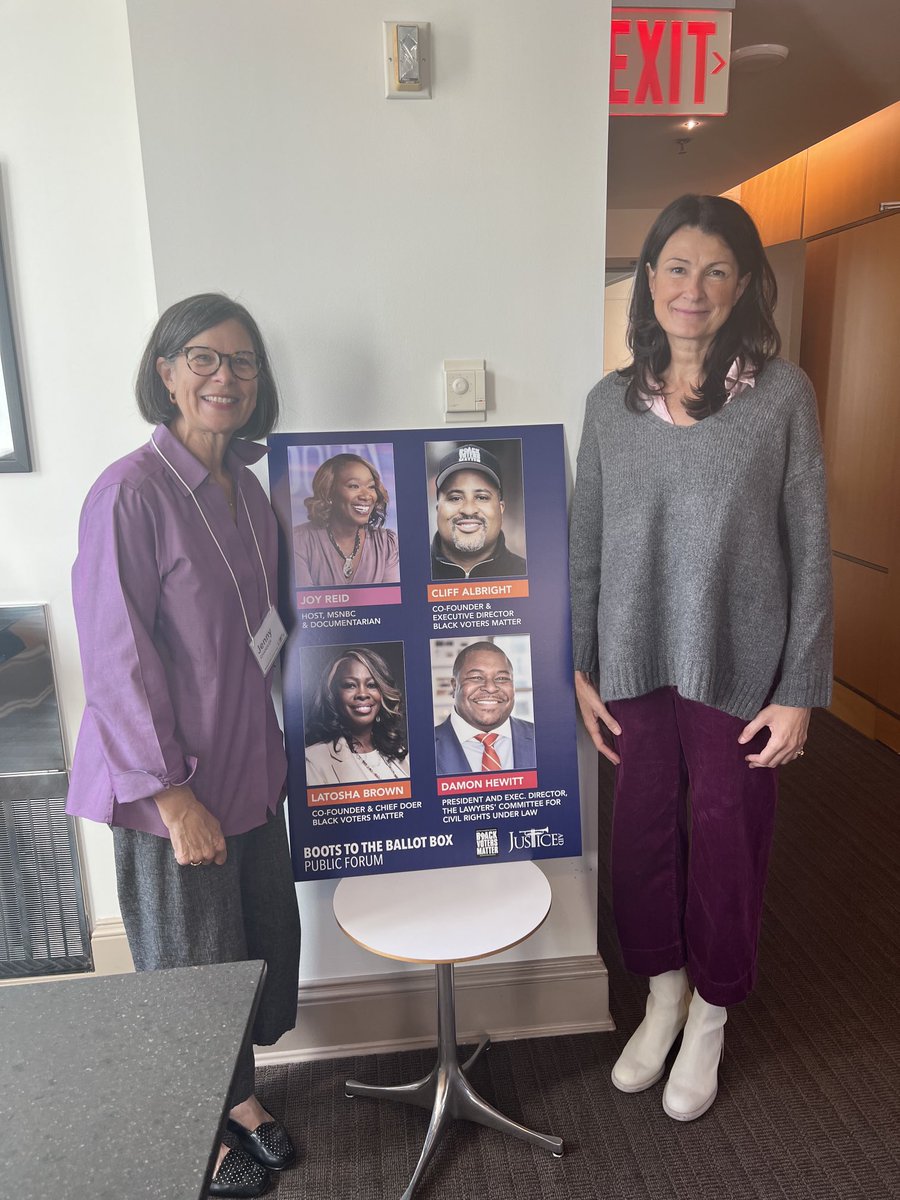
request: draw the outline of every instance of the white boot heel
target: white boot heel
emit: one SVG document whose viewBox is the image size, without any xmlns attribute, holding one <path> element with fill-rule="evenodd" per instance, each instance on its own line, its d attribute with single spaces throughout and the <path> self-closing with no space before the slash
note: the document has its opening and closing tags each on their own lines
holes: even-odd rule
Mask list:
<svg viewBox="0 0 900 1200">
<path fill-rule="evenodd" d="M 708 1004 L 696 991 L 691 1003 L 680 1050 L 673 1066 L 663 1094 L 662 1105 L 667 1115 L 678 1121 L 693 1121 L 709 1109 L 716 1098 L 718 1087 L 718 1069 L 724 1055 L 724 1026 L 728 1016 L 725 1008 Z"/>
<path fill-rule="evenodd" d="M 612 1070 L 611 1077 L 614 1086 L 621 1091 L 631 1093 L 642 1091 L 652 1086 L 662 1078 L 666 1056 L 686 1022 L 691 995 L 685 969 L 680 969 L 651 977 L 649 994 L 644 1018 L 626 1045 Z"/>
</svg>

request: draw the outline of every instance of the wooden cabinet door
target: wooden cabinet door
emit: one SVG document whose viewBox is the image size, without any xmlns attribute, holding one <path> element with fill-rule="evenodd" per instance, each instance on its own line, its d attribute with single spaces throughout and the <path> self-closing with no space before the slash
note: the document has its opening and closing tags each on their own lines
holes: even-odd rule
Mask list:
<svg viewBox="0 0 900 1200">
<path fill-rule="evenodd" d="M 802 232 L 804 193 L 807 151 L 803 151 L 748 180 L 741 185 L 739 202 L 752 216 L 765 246 L 771 246 L 798 239 Z"/>
<path fill-rule="evenodd" d="M 802 334 L 801 363 L 816 387 L 824 436 L 833 549 L 842 559 L 835 567 L 836 605 L 839 616 L 836 651 L 837 677 L 878 704 L 900 715 L 900 408 L 900 218 L 897 214 L 813 241 L 808 246 Z"/>
<path fill-rule="evenodd" d="M 900 201 L 900 101 L 812 146 L 807 150 L 806 187 L 803 227 L 803 237 L 807 238 L 876 216 L 881 202 Z"/>
</svg>

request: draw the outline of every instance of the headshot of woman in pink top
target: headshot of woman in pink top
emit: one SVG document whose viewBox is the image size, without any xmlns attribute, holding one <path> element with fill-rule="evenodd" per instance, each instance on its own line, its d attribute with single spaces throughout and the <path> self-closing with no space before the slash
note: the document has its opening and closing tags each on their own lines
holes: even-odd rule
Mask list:
<svg viewBox="0 0 900 1200">
<path fill-rule="evenodd" d="M 389 500 L 388 493 L 377 469 L 371 462 L 354 453 L 340 453 L 323 462 L 312 479 L 312 495 L 304 500 L 309 519 L 294 528 L 295 586 L 313 588 L 398 583 L 400 578 L 398 545 L 396 531 L 384 527 Z"/>
</svg>

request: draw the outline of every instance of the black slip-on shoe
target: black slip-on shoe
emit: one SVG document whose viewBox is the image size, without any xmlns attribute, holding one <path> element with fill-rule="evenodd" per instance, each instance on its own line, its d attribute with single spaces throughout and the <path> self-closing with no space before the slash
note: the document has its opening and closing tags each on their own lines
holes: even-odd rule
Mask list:
<svg viewBox="0 0 900 1200">
<path fill-rule="evenodd" d="M 296 1155 L 295 1149 L 288 1134 L 282 1125 L 276 1121 L 264 1122 L 252 1131 L 245 1128 L 233 1119 L 229 1118 L 227 1124 L 228 1129 L 236 1138 L 245 1152 L 268 1170 L 279 1171 L 286 1169 L 295 1161 Z"/>
<path fill-rule="evenodd" d="M 271 1181 L 267 1170 L 257 1161 L 242 1150 L 231 1148 L 224 1157 L 209 1186 L 209 1196 L 246 1198 L 262 1196 L 268 1189 Z"/>
</svg>

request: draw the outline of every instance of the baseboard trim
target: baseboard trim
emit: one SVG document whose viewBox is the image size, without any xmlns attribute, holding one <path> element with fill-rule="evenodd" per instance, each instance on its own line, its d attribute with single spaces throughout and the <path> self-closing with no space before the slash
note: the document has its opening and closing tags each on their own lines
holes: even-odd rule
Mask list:
<svg viewBox="0 0 900 1200">
<path fill-rule="evenodd" d="M 434 969 L 425 968 L 397 973 L 323 979 L 299 984 L 297 1027 L 272 1047 L 256 1048 L 257 1064 L 262 1065 L 366 1055 L 425 1048 L 436 1045 Z M 455 973 L 457 1024 L 461 1043 L 474 1041 L 486 1031 L 496 1041 L 607 1031 L 616 1028 L 609 1011 L 608 972 L 599 954 L 513 962 L 481 962 L 459 966 Z M 96 920 L 90 941 L 97 975 L 132 972 L 134 968 L 123 924 L 118 917 Z"/>
<path fill-rule="evenodd" d="M 429 968 L 407 972 L 325 980 L 300 984 L 297 1027 L 271 1048 L 256 1048 L 257 1064 L 261 1065 L 354 1056 L 424 1048 L 436 1045 L 434 974 Z M 455 973 L 457 1023 L 461 1043 L 474 1040 L 487 1031 L 495 1041 L 614 1030 L 615 1026 L 609 1013 L 607 969 L 598 955 L 506 963 L 482 963 L 459 967 Z"/>
<path fill-rule="evenodd" d="M 120 918 L 100 918 L 94 922 L 91 937 L 91 947 L 95 973 L 99 975 L 107 975 L 134 972 L 134 967 L 123 922 Z"/>
<path fill-rule="evenodd" d="M 900 720 L 891 712 L 882 706 L 875 703 L 861 693 L 835 680 L 833 687 L 833 698 L 829 711 L 834 715 L 871 739 L 880 741 L 896 752 L 900 754 Z"/>
</svg>

